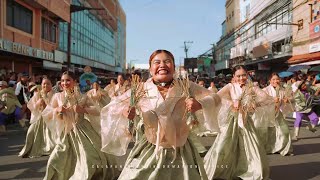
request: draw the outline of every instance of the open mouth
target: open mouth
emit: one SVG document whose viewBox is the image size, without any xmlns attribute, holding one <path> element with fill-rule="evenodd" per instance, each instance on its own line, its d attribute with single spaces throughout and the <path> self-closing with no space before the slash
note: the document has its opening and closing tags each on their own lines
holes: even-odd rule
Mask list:
<svg viewBox="0 0 320 180">
<path fill-rule="evenodd" d="M 157 71 L 157 74 L 161 75 L 165 75 L 169 73 L 169 71 L 165 69 L 161 69 Z"/>
</svg>

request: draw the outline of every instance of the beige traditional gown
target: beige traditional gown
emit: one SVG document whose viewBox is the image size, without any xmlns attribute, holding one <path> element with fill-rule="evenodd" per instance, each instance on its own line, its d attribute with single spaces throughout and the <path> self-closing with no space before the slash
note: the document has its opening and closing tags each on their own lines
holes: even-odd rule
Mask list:
<svg viewBox="0 0 320 180">
<path fill-rule="evenodd" d="M 103 89 L 99 88 L 97 89 L 99 90 L 93 89 L 92 89 L 87 92 L 87 96 L 93 100 L 93 102 L 94 102 L 101 108 L 102 108 L 108 104 L 109 104 L 111 99 L 108 94 L 108 92 Z"/>
<path fill-rule="evenodd" d="M 51 102 L 42 113 L 49 128 L 56 138 L 56 142 L 57 144 L 52 152 L 48 161 L 45 179 L 72 179 L 76 180 L 87 179 L 112 179 L 118 176 L 118 169 L 110 168 L 117 165 L 116 161 L 112 155 L 108 155 L 101 151 L 101 140 L 100 136 L 92 126 L 90 121 L 99 121 L 99 107 L 94 105 L 94 103 L 85 95 L 78 94 L 72 95 L 67 95 L 63 92 L 54 95 Z M 66 112 L 60 114 L 57 112 L 57 108 L 63 105 L 67 107 L 71 107 L 77 104 L 84 107 L 88 114 L 83 114 L 77 113 L 71 108 Z"/>
<path fill-rule="evenodd" d="M 51 134 L 51 133 L 44 121 L 42 114 L 43 109 L 46 107 L 37 105 L 37 102 L 41 97 L 45 102 L 47 105 L 51 101 L 53 94 L 52 90 L 49 92 L 45 94 L 42 92 L 35 92 L 34 96 L 31 98 L 27 105 L 27 106 L 31 112 L 30 124 L 31 124 L 28 130 L 25 144 L 23 148 L 19 154 L 19 156 L 24 157 L 39 157 L 45 155 L 50 155 L 51 152 L 55 146 L 55 141 Z"/>
<path fill-rule="evenodd" d="M 275 126 L 273 127 L 269 127 L 268 132 L 268 138 L 267 147 L 266 149 L 267 153 L 279 153 L 283 156 L 284 156 L 293 152 L 292 144 L 291 139 L 290 132 L 287 124 L 285 118 L 284 114 L 287 114 L 294 111 L 293 107 L 290 102 L 286 103 L 287 104 L 282 103 L 279 110 L 275 112 Z M 278 91 L 271 85 L 270 85 L 263 89 L 266 93 L 273 97 L 279 97 L 281 100 L 286 95 L 283 89 L 281 89 Z"/>
<path fill-rule="evenodd" d="M 190 130 L 186 124 L 185 107 L 185 97 L 181 95 L 182 89 L 177 85 L 171 86 L 165 98 L 162 97 L 156 86 L 150 78 L 143 86 L 146 91 L 146 97 L 140 100 L 137 106 L 138 114 L 143 123 L 141 127 L 143 134 L 135 144 L 129 155 L 119 179 L 121 180 L 136 179 L 140 180 L 147 179 L 173 179 L 177 180 L 188 179 L 192 180 L 197 179 L 208 179 L 204 170 L 202 160 L 196 148 L 193 143 L 189 138 Z M 101 114 L 102 136 L 102 151 L 120 156 L 125 154 L 129 143 L 132 137 L 128 134 L 128 120 L 121 113 L 129 106 L 130 90 L 123 95 L 110 102 L 110 104 L 103 108 Z M 199 102 L 202 106 L 202 110 L 195 113 L 200 124 L 201 123 L 208 129 L 215 131 L 219 131 L 218 123 L 216 117 L 220 103 L 220 98 L 208 90 L 191 82 L 190 87 L 191 93 Z"/>
<path fill-rule="evenodd" d="M 123 94 L 130 88 L 129 85 L 128 81 L 125 81 L 123 85 L 118 84 L 120 83 L 115 84 L 111 84 L 109 85 L 105 88 L 107 91 L 110 98 L 112 99 Z"/>
<path fill-rule="evenodd" d="M 263 130 L 268 128 L 270 122 L 266 121 L 263 117 L 265 114 L 261 112 L 257 113 L 256 112 L 269 107 L 274 109 L 273 99 L 260 89 L 256 87 L 246 85 L 246 93 L 244 97 L 243 90 L 238 83 L 229 83 L 217 93 L 222 98 L 222 106 L 218 115 L 221 134 L 219 133 L 214 143 L 207 153 L 204 159 L 205 169 L 209 179 L 238 179 L 238 178 L 250 180 L 255 179 L 268 179 L 269 175 L 269 168 L 266 153 L 255 126 Z M 237 111 L 233 108 L 234 104 L 239 102 L 241 110 L 246 103 L 253 103 L 255 109 L 251 109 L 247 114 Z M 254 112 L 256 115 L 254 122 L 252 116 Z"/>
</svg>

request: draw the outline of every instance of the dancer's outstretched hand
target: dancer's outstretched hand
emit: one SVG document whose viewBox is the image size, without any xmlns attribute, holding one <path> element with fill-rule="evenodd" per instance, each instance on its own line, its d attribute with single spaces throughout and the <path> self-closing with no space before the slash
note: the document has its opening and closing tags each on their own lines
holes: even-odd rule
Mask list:
<svg viewBox="0 0 320 180">
<path fill-rule="evenodd" d="M 202 109 L 202 105 L 195 99 L 193 98 L 189 98 L 185 100 L 186 104 L 186 107 L 189 112 L 195 112 L 201 109 Z"/>
</svg>

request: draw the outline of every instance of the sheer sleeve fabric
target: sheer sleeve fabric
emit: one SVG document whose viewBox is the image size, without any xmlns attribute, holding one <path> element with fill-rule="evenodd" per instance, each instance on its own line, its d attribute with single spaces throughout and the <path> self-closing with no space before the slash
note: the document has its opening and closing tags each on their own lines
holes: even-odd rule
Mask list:
<svg viewBox="0 0 320 180">
<path fill-rule="evenodd" d="M 128 133 L 128 120 L 123 114 L 124 110 L 129 107 L 130 103 L 130 95 L 131 91 L 130 90 L 120 96 L 116 97 L 106 106 L 102 108 L 101 113 L 101 125 L 102 151 L 111 154 L 118 156 L 125 155 L 128 145 L 132 138 Z"/>
</svg>

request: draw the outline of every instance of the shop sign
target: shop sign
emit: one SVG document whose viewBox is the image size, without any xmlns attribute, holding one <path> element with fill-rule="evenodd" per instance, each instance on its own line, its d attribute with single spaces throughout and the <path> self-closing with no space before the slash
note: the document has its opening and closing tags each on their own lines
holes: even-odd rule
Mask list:
<svg viewBox="0 0 320 180">
<path fill-rule="evenodd" d="M 236 57 L 238 58 L 230 59 L 229 62 L 229 67 L 231 68 L 237 65 L 243 65 L 245 60 L 243 57 Z"/>
<path fill-rule="evenodd" d="M 53 61 L 54 57 L 54 54 L 51 52 L 46 51 L 39 49 L 33 48 L 29 46 L 22 45 L 22 44 L 9 41 L 4 39 L 0 39 L 0 50 L 7 51 L 13 53 L 21 54 L 22 55 L 29 56 L 37 58 L 44 59 L 48 60 Z"/>
<path fill-rule="evenodd" d="M 317 43 L 309 45 L 309 53 L 317 52 L 320 51 L 320 43 Z"/>
</svg>

